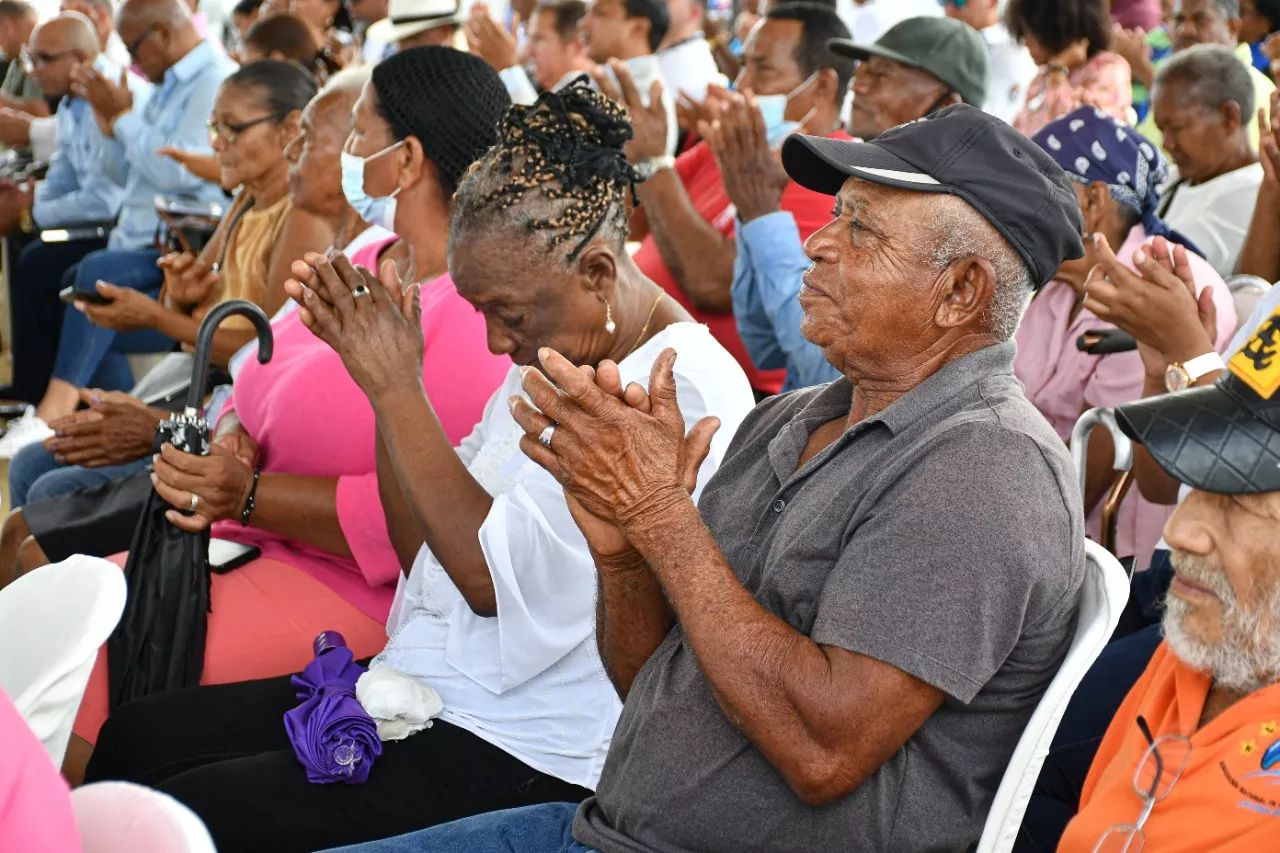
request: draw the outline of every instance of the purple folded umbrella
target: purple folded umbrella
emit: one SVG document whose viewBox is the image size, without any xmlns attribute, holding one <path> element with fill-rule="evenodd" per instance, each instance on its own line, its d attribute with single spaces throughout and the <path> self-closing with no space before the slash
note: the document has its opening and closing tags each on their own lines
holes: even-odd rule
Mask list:
<svg viewBox="0 0 1280 853">
<path fill-rule="evenodd" d="M 316 658 L 291 679 L 301 704 L 283 715 L 286 731 L 297 756 L 306 769 L 308 782 L 320 784 L 339 782 L 361 784 L 367 781 L 373 762 L 383 751 L 374 721 L 355 698 L 355 684 L 366 669 L 353 661 L 353 656 L 340 633 L 328 630 L 319 635 L 314 644 Z"/>
</svg>

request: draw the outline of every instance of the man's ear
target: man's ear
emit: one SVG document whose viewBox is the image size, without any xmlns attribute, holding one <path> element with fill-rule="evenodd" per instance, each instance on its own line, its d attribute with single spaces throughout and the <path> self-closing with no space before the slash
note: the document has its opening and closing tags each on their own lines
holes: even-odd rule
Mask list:
<svg viewBox="0 0 1280 853">
<path fill-rule="evenodd" d="M 967 325 L 981 317 L 994 297 L 997 283 L 994 267 L 989 260 L 974 255 L 954 262 L 940 274 L 941 297 L 935 316 L 935 322 L 941 328 L 956 328 Z"/>
</svg>

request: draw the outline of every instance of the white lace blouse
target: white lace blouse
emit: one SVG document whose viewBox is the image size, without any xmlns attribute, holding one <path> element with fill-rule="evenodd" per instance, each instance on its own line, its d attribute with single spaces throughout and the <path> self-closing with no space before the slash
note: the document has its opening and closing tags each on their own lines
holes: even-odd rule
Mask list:
<svg viewBox="0 0 1280 853">
<path fill-rule="evenodd" d="M 444 703 L 443 719 L 470 731 L 540 771 L 591 789 L 596 785 L 621 706 L 599 658 L 594 637 L 596 573 L 584 539 L 571 517 L 559 483 L 519 451 L 520 429 L 510 416 L 507 399 L 521 392 L 519 368 L 513 368 L 486 407 L 481 423 L 457 450 L 469 472 L 495 499 L 478 535 L 496 588 L 497 617 L 477 617 L 428 547 L 420 550 L 408 578 L 401 578 L 388 620 L 390 641 L 371 666 L 389 666 L 428 682 L 440 695 Z M 701 324 L 677 323 L 663 330 L 619 365 L 623 382 L 647 384 L 653 361 L 668 346 L 678 351 L 675 370 L 678 398 L 688 428 L 710 413 L 723 421 L 700 473 L 699 489 L 714 472 L 741 420 L 754 404 L 743 370 Z"/>
</svg>

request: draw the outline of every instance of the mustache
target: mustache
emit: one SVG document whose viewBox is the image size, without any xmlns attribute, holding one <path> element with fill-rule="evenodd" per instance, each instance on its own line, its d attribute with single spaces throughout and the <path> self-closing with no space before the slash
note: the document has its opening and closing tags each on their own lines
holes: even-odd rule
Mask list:
<svg viewBox="0 0 1280 853">
<path fill-rule="evenodd" d="M 1216 569 L 1206 560 L 1200 557 L 1170 548 L 1170 561 L 1176 573 L 1185 579 L 1205 587 L 1217 596 L 1225 605 L 1233 605 L 1237 603 L 1236 595 L 1224 573 Z"/>
</svg>

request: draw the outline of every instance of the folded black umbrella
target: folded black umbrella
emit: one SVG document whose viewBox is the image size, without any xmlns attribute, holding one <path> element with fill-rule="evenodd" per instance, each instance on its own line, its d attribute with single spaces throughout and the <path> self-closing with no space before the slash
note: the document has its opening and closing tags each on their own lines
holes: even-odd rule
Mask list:
<svg viewBox="0 0 1280 853">
<path fill-rule="evenodd" d="M 209 532 L 187 533 L 172 525 L 164 516 L 171 506 L 153 490 L 136 527 L 125 568 L 128 591 L 127 603 L 120 623 L 108 641 L 109 689 L 111 707 L 149 694 L 199 685 L 203 665 L 210 586 L 208 559 Z M 210 428 L 204 416 L 202 402 L 214 331 L 221 321 L 234 313 L 249 317 L 256 329 L 259 343 L 258 360 L 264 364 L 272 357 L 273 339 L 268 319 L 260 307 L 244 300 L 229 300 L 212 308 L 202 322 L 198 333 L 193 376 L 185 409 L 158 425 L 155 441 L 157 451 L 165 442 L 192 455 L 210 454 Z"/>
</svg>

